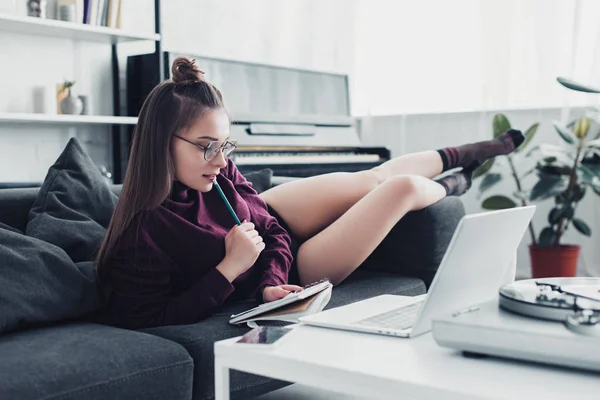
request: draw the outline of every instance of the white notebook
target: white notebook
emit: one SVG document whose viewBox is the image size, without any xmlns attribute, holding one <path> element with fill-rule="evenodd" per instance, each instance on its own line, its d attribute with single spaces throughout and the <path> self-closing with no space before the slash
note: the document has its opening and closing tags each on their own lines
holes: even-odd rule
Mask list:
<svg viewBox="0 0 600 400">
<path fill-rule="evenodd" d="M 331 297 L 332 285 L 328 280 L 324 280 L 305 286 L 302 291 L 290 294 L 282 299 L 262 304 L 244 312 L 232 315 L 229 322 L 232 324 L 239 324 L 259 320 L 276 320 L 293 322 L 297 322 L 299 317 L 321 311 L 327 304 Z"/>
</svg>

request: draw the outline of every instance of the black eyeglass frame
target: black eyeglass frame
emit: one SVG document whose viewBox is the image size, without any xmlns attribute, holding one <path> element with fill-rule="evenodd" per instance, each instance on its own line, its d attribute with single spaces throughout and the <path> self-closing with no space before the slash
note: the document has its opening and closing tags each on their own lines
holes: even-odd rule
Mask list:
<svg viewBox="0 0 600 400">
<path fill-rule="evenodd" d="M 211 146 L 218 142 L 210 142 L 206 147 L 198 143 L 193 142 L 181 136 L 174 134 L 173 136 L 186 142 L 191 144 L 200 149 L 203 150 L 204 155 L 204 159 L 208 162 L 212 161 L 216 157 L 220 150 L 226 159 L 234 152 L 237 147 L 237 140 L 227 140 L 220 146 L 218 148 L 210 158 L 207 157 L 207 154 L 209 154 L 209 150 L 213 151 Z M 228 145 L 231 146 L 229 151 L 224 150 Z"/>
</svg>

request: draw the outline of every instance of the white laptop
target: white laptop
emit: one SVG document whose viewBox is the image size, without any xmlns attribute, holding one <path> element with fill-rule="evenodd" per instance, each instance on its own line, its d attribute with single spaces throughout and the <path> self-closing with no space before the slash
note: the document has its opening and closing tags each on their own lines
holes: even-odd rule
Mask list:
<svg viewBox="0 0 600 400">
<path fill-rule="evenodd" d="M 431 330 L 432 318 L 452 312 L 461 312 L 476 304 L 496 297 L 500 286 L 508 283 L 506 277 L 515 260 L 517 248 L 535 212 L 536 206 L 528 206 L 466 215 L 460 220 L 427 294 L 418 296 L 383 295 L 300 318 L 300 323 L 330 328 L 404 337 L 414 337 Z"/>
</svg>

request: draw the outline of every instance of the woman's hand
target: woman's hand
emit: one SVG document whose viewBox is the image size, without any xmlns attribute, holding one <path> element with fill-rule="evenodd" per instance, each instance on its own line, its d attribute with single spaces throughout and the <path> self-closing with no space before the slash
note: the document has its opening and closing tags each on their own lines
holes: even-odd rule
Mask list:
<svg viewBox="0 0 600 400">
<path fill-rule="evenodd" d="M 254 223 L 244 221 L 241 225 L 233 227 L 228 233 L 225 238 L 226 255 L 222 262 L 216 268 L 231 282 L 236 278 L 247 270 L 253 265 L 265 246 L 262 238 L 254 228 Z"/>
<path fill-rule="evenodd" d="M 300 286 L 294 285 L 289 285 L 285 285 L 275 286 L 266 286 L 263 290 L 263 298 L 264 302 L 268 302 L 280 299 L 286 296 L 293 291 L 300 291 L 304 289 Z"/>
</svg>

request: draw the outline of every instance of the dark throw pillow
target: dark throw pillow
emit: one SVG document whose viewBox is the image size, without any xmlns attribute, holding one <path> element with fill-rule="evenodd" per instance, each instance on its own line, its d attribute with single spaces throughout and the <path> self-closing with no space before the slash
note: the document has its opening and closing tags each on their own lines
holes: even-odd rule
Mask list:
<svg viewBox="0 0 600 400">
<path fill-rule="evenodd" d="M 101 307 L 102 299 L 97 287 L 95 272 L 91 263 L 75 264 L 63 250 L 56 246 L 5 228 L 0 228 L 0 333 L 51 322 L 83 316 Z"/>
<path fill-rule="evenodd" d="M 262 170 L 246 173 L 242 175 L 251 183 L 253 187 L 259 194 L 267 190 L 271 187 L 272 181 L 273 171 L 268 168 Z"/>
<path fill-rule="evenodd" d="M 54 164 L 51 166 L 28 216 L 26 235 L 54 244 L 64 250 L 74 262 L 93 260 L 105 233 L 118 198 L 111 190 L 94 163 L 83 149 L 76 138 L 72 138 Z"/>
</svg>

